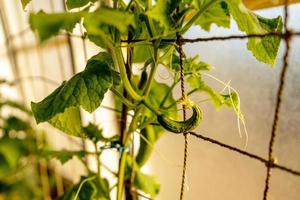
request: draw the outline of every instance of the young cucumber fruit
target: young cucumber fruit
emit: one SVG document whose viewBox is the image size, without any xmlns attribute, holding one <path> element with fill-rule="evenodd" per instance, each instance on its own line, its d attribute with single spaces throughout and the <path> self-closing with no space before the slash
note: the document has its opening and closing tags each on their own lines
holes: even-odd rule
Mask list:
<svg viewBox="0 0 300 200">
<path fill-rule="evenodd" d="M 158 115 L 157 118 L 158 121 L 161 125 L 163 127 L 167 130 L 174 133 L 184 133 L 190 131 L 194 129 L 199 125 L 202 120 L 202 112 L 200 106 L 199 106 L 196 104 L 192 105 L 193 113 L 191 117 L 185 121 L 178 121 L 171 119 L 164 115 Z"/>
</svg>

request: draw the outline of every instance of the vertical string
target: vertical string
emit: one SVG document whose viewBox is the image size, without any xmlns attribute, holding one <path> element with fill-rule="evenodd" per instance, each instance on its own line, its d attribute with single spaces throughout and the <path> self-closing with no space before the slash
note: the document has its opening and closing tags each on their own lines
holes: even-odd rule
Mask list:
<svg viewBox="0 0 300 200">
<path fill-rule="evenodd" d="M 177 41 L 179 57 L 180 73 L 180 81 L 181 93 L 181 97 L 183 101 L 186 99 L 185 87 L 184 76 L 184 69 L 183 62 L 184 56 L 183 47 L 182 49 L 183 43 L 182 36 L 178 33 L 176 34 L 177 38 Z M 184 137 L 184 153 L 183 166 L 180 194 L 180 200 L 182 200 L 184 196 L 185 183 L 186 177 L 187 164 L 188 148 L 188 133 L 183 133 Z M 183 121 L 184 120 L 185 122 L 186 118 L 186 107 L 184 103 L 182 106 Z"/>
<path fill-rule="evenodd" d="M 284 36 L 285 42 L 285 49 L 286 47 L 285 53 L 283 59 L 283 66 L 281 71 L 278 90 L 277 89 L 276 105 L 274 114 L 274 118 L 272 126 L 271 139 L 270 137 L 269 146 L 268 159 L 266 177 L 265 182 L 265 186 L 263 196 L 263 200 L 267 200 L 268 199 L 268 195 L 271 176 L 272 169 L 274 166 L 274 151 L 276 135 L 278 127 L 279 118 L 279 114 L 281 106 L 283 90 L 285 82 L 286 70 L 287 72 L 288 64 L 288 60 L 290 45 L 289 41 L 290 43 L 291 34 L 288 29 L 288 0 L 285 0 L 284 13 L 284 24 L 285 38 Z"/>
</svg>

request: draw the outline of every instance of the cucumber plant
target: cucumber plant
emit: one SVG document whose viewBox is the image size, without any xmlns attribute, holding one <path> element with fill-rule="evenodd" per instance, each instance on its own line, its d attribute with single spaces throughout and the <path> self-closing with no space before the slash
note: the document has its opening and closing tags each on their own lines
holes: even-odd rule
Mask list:
<svg viewBox="0 0 300 200">
<path fill-rule="evenodd" d="M 227 93 L 217 91 L 207 84 L 202 77 L 204 73 L 210 70 L 210 65 L 201 60 L 196 56 L 183 58 L 184 77 L 189 85 L 190 90 L 184 100 L 175 100 L 172 93 L 180 81 L 180 62 L 178 50 L 177 35 L 183 35 L 193 26 L 197 26 L 209 32 L 212 24 L 229 29 L 232 18 L 240 30 L 246 34 L 258 34 L 277 33 L 282 31 L 282 17 L 268 19 L 256 14 L 246 8 L 241 0 L 115 0 L 65 0 L 67 11 L 56 13 L 46 13 L 42 11 L 35 13 L 30 13 L 29 21 L 32 29 L 42 42 L 61 34 L 71 34 L 76 26 L 80 26 L 84 31 L 84 37 L 99 47 L 99 53 L 93 56 L 87 61 L 85 69 L 64 82 L 50 94 L 39 102 L 31 102 L 31 108 L 37 123 L 47 122 L 66 134 L 91 140 L 97 147 L 101 144 L 119 150 L 120 158 L 116 186 L 111 185 L 107 179 L 101 175 L 101 161 L 99 157 L 106 148 L 96 148 L 96 157 L 98 161 L 98 173 L 90 172 L 69 190 L 61 199 L 110 199 L 110 191 L 117 186 L 117 200 L 125 199 L 137 199 L 140 192 L 144 193 L 153 198 L 159 193 L 159 185 L 155 177 L 141 172 L 141 167 L 147 162 L 152 150 L 152 146 L 166 130 L 175 133 L 187 132 L 197 127 L 202 119 L 202 112 L 199 105 L 189 100 L 190 95 L 197 92 L 207 94 L 214 106 L 218 109 L 223 106 L 231 107 L 243 122 L 243 116 L 241 112 L 238 93 L 229 86 Z M 115 98 L 115 109 L 120 112 L 117 117 L 120 118 L 120 133 L 115 133 L 115 137 L 105 138 L 96 124 L 91 123 L 87 126 L 82 125 L 80 113 L 80 108 L 92 113 L 100 106 L 104 96 L 109 90 Z M 248 38 L 247 48 L 257 60 L 274 66 L 280 43 L 280 37 L 276 36 Z M 180 103 L 192 108 L 193 115 L 186 121 L 178 121 L 177 107 Z M 172 79 L 170 84 L 160 82 L 157 75 L 161 67 L 171 74 Z M 131 153 L 134 133 L 139 133 L 140 143 L 137 155 Z M 22 6 L 26 7 L 30 0 L 22 0 Z M 127 119 L 128 114 L 133 114 L 131 119 Z"/>
</svg>

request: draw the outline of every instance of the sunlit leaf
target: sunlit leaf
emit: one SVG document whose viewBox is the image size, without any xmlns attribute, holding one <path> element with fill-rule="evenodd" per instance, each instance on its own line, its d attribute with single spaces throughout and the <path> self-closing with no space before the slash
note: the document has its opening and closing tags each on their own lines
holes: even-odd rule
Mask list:
<svg viewBox="0 0 300 200">
<path fill-rule="evenodd" d="M 246 8 L 243 4 L 241 0 L 226 0 L 227 5 L 228 4 L 230 12 L 237 24 L 240 30 L 248 34 L 264 34 L 272 32 L 277 32 L 277 33 L 282 31 L 282 19 L 280 16 L 276 18 L 270 19 L 264 18 L 260 16 L 255 14 Z M 274 65 L 275 61 L 278 51 L 280 43 L 280 37 L 272 36 L 273 37 L 257 38 L 248 38 L 248 48 L 258 60 L 264 62 L 268 64 Z"/>
<path fill-rule="evenodd" d="M 172 28 L 174 28 L 175 22 L 173 18 L 172 19 L 172 14 L 177 7 L 181 1 L 182 0 L 157 0 L 156 4 L 155 5 L 152 9 L 147 12 L 147 15 L 151 18 L 159 22 L 162 27 L 164 27 L 166 31 L 168 31 Z"/>
<path fill-rule="evenodd" d="M 90 3 L 96 2 L 98 0 L 67 0 L 66 3 L 68 9 L 72 9 L 82 7 Z"/>
<path fill-rule="evenodd" d="M 209 31 L 212 24 L 215 24 L 221 27 L 229 28 L 230 26 L 230 16 L 227 4 L 223 1 L 214 4 L 204 11 L 200 17 L 196 20 L 196 24 L 200 26 L 204 29 L 204 30 Z M 200 10 L 208 4 L 212 0 L 193 0 L 193 4 L 194 4 L 198 12 L 199 9 Z"/>
<path fill-rule="evenodd" d="M 59 200 L 71 200 L 75 199 L 77 193 L 78 193 L 77 200 L 89 200 L 93 199 L 106 200 L 110 200 L 109 191 L 109 184 L 107 179 L 98 177 L 94 174 L 91 174 L 87 177 L 82 176 L 79 182 L 66 191 L 63 196 L 60 197 Z"/>
<path fill-rule="evenodd" d="M 190 86 L 192 90 L 196 90 L 200 92 L 204 92 L 209 95 L 209 97 L 212 102 L 216 108 L 217 110 L 221 108 L 221 106 L 226 105 L 230 107 L 232 106 L 232 104 L 229 97 L 231 95 L 225 95 L 221 94 L 217 91 L 208 85 L 202 80 L 201 76 L 197 75 L 192 75 L 188 77 L 187 81 Z"/>
<path fill-rule="evenodd" d="M 70 32 L 74 29 L 75 25 L 79 22 L 84 13 L 82 12 L 62 13 L 58 13 L 48 14 L 41 11 L 35 14 L 33 13 L 30 14 L 29 21 L 32 30 L 36 31 L 41 41 L 43 41 L 49 38 L 58 34 L 60 30 L 65 30 Z"/>
<path fill-rule="evenodd" d="M 185 75 L 192 74 L 197 74 L 201 72 L 199 71 L 207 71 L 211 69 L 211 66 L 207 63 L 200 60 L 200 56 L 198 55 L 193 56 L 195 57 L 190 58 L 186 58 L 183 60 L 183 64 L 184 70 Z M 175 54 L 173 54 L 172 59 L 172 63 L 171 68 L 176 72 L 180 72 L 180 66 L 179 57 Z"/>
<path fill-rule="evenodd" d="M 80 106 L 89 112 L 92 112 L 99 107 L 106 92 L 114 84 L 114 79 L 118 78 L 117 73 L 112 71 L 111 67 L 112 63 L 112 60 L 109 54 L 103 52 L 92 57 L 88 62 L 84 71 L 80 72 L 64 83 L 43 100 L 37 103 L 31 103 L 32 110 L 37 123 L 48 121 L 55 127 L 69 134 L 77 136 L 83 136 L 79 111 Z"/>
</svg>

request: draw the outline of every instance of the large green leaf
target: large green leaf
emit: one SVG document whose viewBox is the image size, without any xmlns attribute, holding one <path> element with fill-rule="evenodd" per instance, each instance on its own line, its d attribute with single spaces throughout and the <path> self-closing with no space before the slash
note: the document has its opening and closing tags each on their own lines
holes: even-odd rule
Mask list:
<svg viewBox="0 0 300 200">
<path fill-rule="evenodd" d="M 70 9 L 82 7 L 86 5 L 91 2 L 92 3 L 98 1 L 96 0 L 67 0 L 66 3 L 68 9 Z"/>
<path fill-rule="evenodd" d="M 36 31 L 41 41 L 43 41 L 49 38 L 58 34 L 61 29 L 71 32 L 74 28 L 77 22 L 78 23 L 79 22 L 84 13 L 83 12 L 61 13 L 48 14 L 41 11 L 35 14 L 33 13 L 30 14 L 29 21 L 32 30 Z"/>
<path fill-rule="evenodd" d="M 170 28 L 171 29 L 175 28 L 175 23 L 176 23 L 172 17 L 172 15 L 174 11 L 177 7 L 180 4 L 181 0 L 157 0 L 156 4 L 152 9 L 147 12 L 147 15 L 151 18 L 159 22 L 161 26 L 165 28 L 165 32 L 168 32 Z"/>
<path fill-rule="evenodd" d="M 110 25 L 116 28 L 121 32 L 123 33 L 127 31 L 129 26 L 131 26 L 136 27 L 136 23 L 134 14 L 129 12 L 116 10 L 111 8 L 102 7 L 92 13 L 89 13 L 85 18 L 84 22 L 87 29 L 89 33 L 93 34 L 93 32 L 97 34 L 97 29 L 99 29 L 101 25 L 101 24 L 105 24 Z"/>
<path fill-rule="evenodd" d="M 258 15 L 247 9 L 241 0 L 225 0 L 221 1 L 213 0 L 193 0 L 193 3 L 199 12 L 203 12 L 196 21 L 195 23 L 201 26 L 204 30 L 209 30 L 212 23 L 216 23 L 219 26 L 229 28 L 230 23 L 229 20 L 229 14 L 233 17 L 237 24 L 239 29 L 244 32 L 248 34 L 266 34 L 272 32 L 282 32 L 282 19 L 280 16 L 276 18 L 272 19 L 264 18 Z M 248 38 L 248 48 L 258 60 L 264 62 L 268 64 L 274 65 L 275 61 L 278 51 L 280 43 L 280 37 L 276 36 L 260 38 Z"/>
<path fill-rule="evenodd" d="M 117 29 L 122 33 L 126 33 L 129 27 L 136 27 L 136 19 L 134 14 L 129 12 L 112 9 L 110 8 L 102 7 L 92 13 L 87 14 L 84 19 L 84 25 L 87 31 L 88 38 L 97 45 L 101 47 L 106 48 L 108 42 L 112 43 L 114 41 L 111 30 L 112 27 Z"/>
<path fill-rule="evenodd" d="M 272 32 L 282 32 L 282 19 L 279 15 L 277 18 L 271 19 L 264 18 L 255 14 L 249 10 L 245 7 L 241 0 L 226 0 L 227 5 L 228 4 L 230 12 L 237 24 L 240 30 L 248 34 L 264 34 Z M 275 61 L 278 51 L 280 43 L 280 37 L 272 36 L 273 37 L 257 38 L 249 38 L 248 43 L 248 48 L 258 60 L 264 62 L 268 64 L 274 65 Z"/>
<path fill-rule="evenodd" d="M 83 136 L 79 111 L 80 106 L 89 112 L 92 112 L 99 107 L 106 92 L 114 83 L 119 81 L 113 79 L 119 79 L 116 73 L 111 69 L 112 61 L 111 56 L 107 53 L 101 52 L 90 59 L 87 63 L 85 70 L 75 75 L 69 80 L 65 82 L 48 96 L 40 102 L 36 103 L 32 102 L 31 105 L 32 110 L 37 123 L 44 122 L 50 122 L 55 127 L 69 134 L 77 136 Z"/>
<path fill-rule="evenodd" d="M 230 26 L 230 16 L 227 4 L 223 1 L 220 2 L 212 5 L 202 13 L 202 15 L 196 20 L 196 24 L 200 26 L 206 31 L 210 31 L 211 24 L 215 24 L 222 27 L 229 28 Z M 194 0 L 193 3 L 198 11 L 199 10 L 200 10 L 210 2 L 210 0 Z"/>
</svg>

